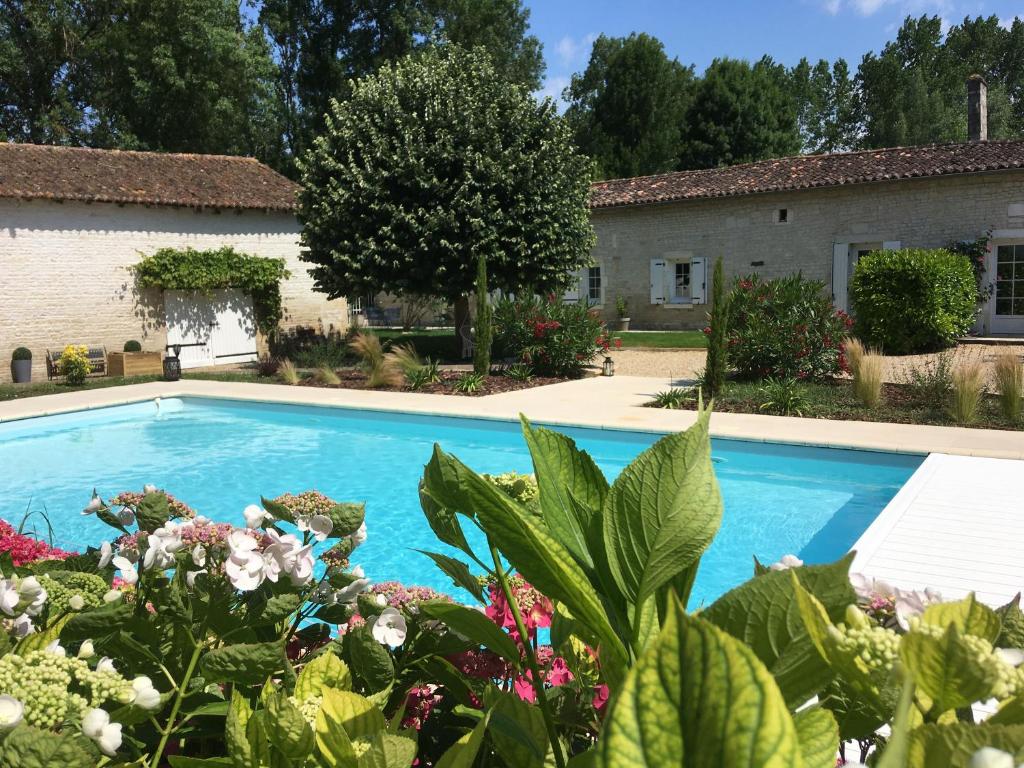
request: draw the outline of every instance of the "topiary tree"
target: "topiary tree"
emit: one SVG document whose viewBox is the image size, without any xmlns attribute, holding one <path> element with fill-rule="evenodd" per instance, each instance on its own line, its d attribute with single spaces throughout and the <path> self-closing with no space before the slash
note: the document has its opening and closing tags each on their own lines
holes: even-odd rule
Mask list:
<svg viewBox="0 0 1024 768">
<path fill-rule="evenodd" d="M 593 237 L 587 205 L 593 163 L 575 150 L 569 130 L 550 100 L 539 102 L 523 87 L 511 84 L 496 72 L 485 52 L 447 46 L 402 59 L 355 83 L 346 102 L 333 102 L 326 129 L 300 163 L 303 260 L 312 263 L 316 288 L 332 297 L 388 293 L 442 298 L 455 304 L 458 328 L 468 312 L 468 296 L 474 289 L 478 256 L 486 258 L 490 288 L 506 292 L 559 290 L 570 273 L 587 263 Z"/>
<path fill-rule="evenodd" d="M 858 261 L 850 281 L 850 300 L 856 319 L 856 335 L 869 345 L 879 347 L 889 354 L 907 354 L 929 351 L 951 345 L 971 328 L 976 316 L 977 287 L 972 263 L 962 255 L 943 249 L 903 249 L 871 252 Z"/>
</svg>

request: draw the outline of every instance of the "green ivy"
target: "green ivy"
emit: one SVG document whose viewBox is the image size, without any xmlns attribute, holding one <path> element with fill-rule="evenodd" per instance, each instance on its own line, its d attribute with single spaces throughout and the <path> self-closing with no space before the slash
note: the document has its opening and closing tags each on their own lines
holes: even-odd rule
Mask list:
<svg viewBox="0 0 1024 768">
<path fill-rule="evenodd" d="M 133 267 L 138 287 L 145 289 L 208 291 L 231 288 L 240 289 L 252 297 L 257 327 L 265 334 L 270 335 L 276 330 L 283 313 L 279 283 L 290 276 L 283 259 L 261 257 L 237 252 L 230 247 L 207 250 L 164 248 L 144 258 Z"/>
</svg>

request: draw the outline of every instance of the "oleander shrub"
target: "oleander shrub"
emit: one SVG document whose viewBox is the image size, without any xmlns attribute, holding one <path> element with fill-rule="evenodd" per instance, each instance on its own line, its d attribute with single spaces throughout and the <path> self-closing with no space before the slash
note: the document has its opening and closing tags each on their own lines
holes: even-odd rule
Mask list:
<svg viewBox="0 0 1024 768">
<path fill-rule="evenodd" d="M 842 344 L 851 324 L 847 316 L 834 308 L 822 282 L 806 280 L 800 274 L 766 281 L 754 274 L 737 280 L 728 299 L 729 309 L 727 350 L 729 362 L 741 378 L 816 380 L 835 376 L 844 370 L 845 362 L 842 353 Z"/>
<path fill-rule="evenodd" d="M 544 298 L 530 297 L 500 300 L 493 309 L 494 345 L 496 356 L 512 358 L 531 367 L 537 376 L 579 376 L 584 368 L 609 342 L 604 326 L 597 314 L 583 303 L 567 303 L 554 296 Z"/>
<path fill-rule="evenodd" d="M 907 249 L 871 252 L 859 260 L 851 278 L 850 295 L 858 335 L 868 345 L 878 347 L 888 354 L 910 354 L 934 350 L 949 346 L 970 329 L 976 316 L 976 283 L 971 263 L 961 255 L 942 249 Z"/>
</svg>

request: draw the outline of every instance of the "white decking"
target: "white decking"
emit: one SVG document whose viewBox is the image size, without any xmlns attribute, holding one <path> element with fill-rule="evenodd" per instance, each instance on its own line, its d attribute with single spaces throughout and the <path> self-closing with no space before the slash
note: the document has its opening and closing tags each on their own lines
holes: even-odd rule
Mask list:
<svg viewBox="0 0 1024 768">
<path fill-rule="evenodd" d="M 919 589 L 930 587 L 939 591 L 944 599 L 959 599 L 973 590 L 980 601 L 993 605 L 1003 605 L 1024 588 L 1024 461 L 932 453 L 856 543 L 857 555 L 851 570 L 884 580 L 896 587 Z"/>
</svg>

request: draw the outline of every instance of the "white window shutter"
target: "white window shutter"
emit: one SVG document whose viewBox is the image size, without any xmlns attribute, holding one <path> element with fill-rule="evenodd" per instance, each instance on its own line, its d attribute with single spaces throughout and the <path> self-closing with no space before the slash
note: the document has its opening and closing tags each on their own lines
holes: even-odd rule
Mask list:
<svg viewBox="0 0 1024 768">
<path fill-rule="evenodd" d="M 695 304 L 704 304 L 706 301 L 706 261 L 705 257 L 693 257 L 691 260 L 691 301 Z"/>
<path fill-rule="evenodd" d="M 900 241 L 885 241 L 882 245 L 882 250 L 898 250 L 902 247 Z"/>
<path fill-rule="evenodd" d="M 581 297 L 582 272 L 577 271 L 572 273 L 573 281 L 564 293 L 563 299 L 567 302 L 578 302 Z"/>
<path fill-rule="evenodd" d="M 834 243 L 833 248 L 832 271 L 832 285 L 833 303 L 836 308 L 843 311 L 848 311 L 848 275 L 849 243 Z"/>
<path fill-rule="evenodd" d="M 664 304 L 666 300 L 666 281 L 665 277 L 666 263 L 665 259 L 652 259 L 650 263 L 650 300 L 651 304 Z"/>
</svg>

